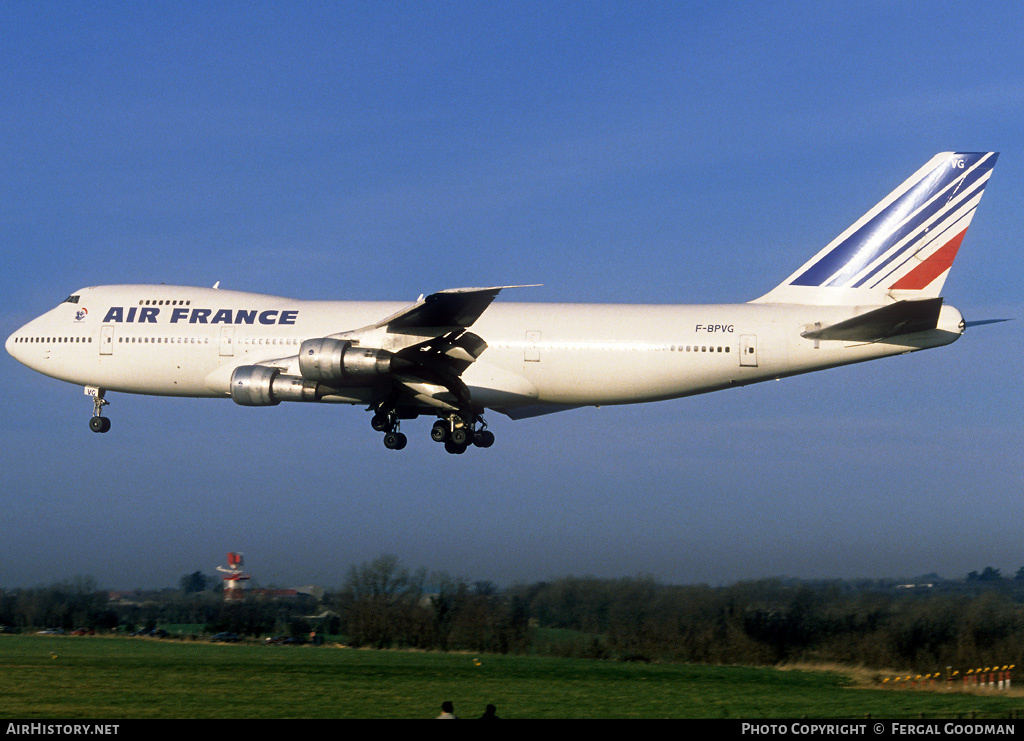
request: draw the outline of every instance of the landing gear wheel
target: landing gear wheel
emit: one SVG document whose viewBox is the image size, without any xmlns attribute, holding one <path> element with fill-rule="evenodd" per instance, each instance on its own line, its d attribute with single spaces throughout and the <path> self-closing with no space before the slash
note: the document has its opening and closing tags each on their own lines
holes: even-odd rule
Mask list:
<svg viewBox="0 0 1024 741">
<path fill-rule="evenodd" d="M 446 451 L 451 454 L 463 454 L 470 445 L 481 448 L 488 448 L 493 445 L 495 438 L 494 434 L 488 431 L 486 422 L 481 415 L 467 409 L 443 416 L 434 423 L 431 430 L 431 438 L 436 442 L 444 443 Z"/>
<path fill-rule="evenodd" d="M 375 431 L 382 432 L 391 430 L 394 426 L 394 420 L 393 415 L 385 413 L 376 413 L 371 420 L 371 426 Z"/>
<path fill-rule="evenodd" d="M 93 415 L 89 423 L 90 430 L 95 433 L 106 433 L 111 428 L 111 423 L 109 419 L 102 416 L 102 409 L 110 403 L 105 398 L 105 389 L 94 387 L 86 387 L 86 393 L 93 397 Z"/>
<path fill-rule="evenodd" d="M 400 432 L 392 432 L 385 433 L 384 438 L 384 444 L 386 448 L 393 450 L 402 450 L 407 444 L 407 436 Z"/>
</svg>

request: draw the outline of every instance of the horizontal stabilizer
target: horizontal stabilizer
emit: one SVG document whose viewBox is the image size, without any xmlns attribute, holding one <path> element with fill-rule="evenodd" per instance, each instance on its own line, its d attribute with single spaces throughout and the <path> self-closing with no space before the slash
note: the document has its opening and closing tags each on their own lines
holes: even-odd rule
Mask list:
<svg viewBox="0 0 1024 741">
<path fill-rule="evenodd" d="M 820 340 L 875 341 L 894 336 L 932 330 L 937 327 L 943 298 L 901 301 L 822 328 L 817 328 L 800 333 L 804 338 Z"/>
<path fill-rule="evenodd" d="M 1004 318 L 1000 319 L 973 320 L 965 322 L 965 328 L 1005 322 L 1013 320 L 1009 318 Z"/>
</svg>

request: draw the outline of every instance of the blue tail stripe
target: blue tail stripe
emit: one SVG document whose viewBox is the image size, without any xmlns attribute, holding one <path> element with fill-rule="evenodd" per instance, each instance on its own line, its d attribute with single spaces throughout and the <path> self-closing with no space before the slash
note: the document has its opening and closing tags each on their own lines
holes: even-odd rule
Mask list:
<svg viewBox="0 0 1024 741">
<path fill-rule="evenodd" d="M 951 201 L 939 198 L 920 212 L 915 218 L 893 233 L 891 237 L 884 240 L 874 252 L 870 260 L 864 261 L 861 268 L 894 245 L 903 240 L 906 236 L 932 220 L 935 215 L 945 209 Z M 978 179 L 988 170 L 982 172 L 976 177 L 968 177 L 958 192 L 957 203 L 962 204 L 968 202 L 982 191 L 986 183 L 976 183 Z M 922 234 L 905 248 L 877 267 L 854 285 L 859 287 L 873 275 L 888 264 L 899 257 L 906 249 L 921 242 L 926 235 Z M 837 284 L 844 276 L 849 279 L 850 275 L 842 275 L 830 284 Z"/>
<path fill-rule="evenodd" d="M 874 276 L 879 275 L 868 288 L 877 288 L 880 283 L 902 267 L 912 259 L 916 250 L 900 250 L 892 259 L 887 260 L 857 282 L 857 288 L 863 286 L 867 280 L 871 280 Z M 971 217 L 977 208 L 976 206 L 961 217 L 957 219 L 954 225 L 943 231 L 951 237 L 964 229 L 955 225 Z M 880 271 L 885 269 L 885 274 L 877 275 Z"/>
<path fill-rule="evenodd" d="M 964 171 L 972 167 L 989 153 L 957 154 L 964 162 L 964 170 L 951 167 L 948 163 L 943 163 L 927 174 L 905 193 L 862 226 L 794 280 L 791 284 L 806 286 L 821 286 L 835 274 L 842 271 L 830 284 L 835 285 L 850 278 L 904 237 L 948 205 L 949 199 L 938 199 L 922 212 L 905 224 L 902 223 L 911 212 L 963 178 L 956 195 L 971 188 L 993 168 L 995 157 L 965 175 Z"/>
</svg>

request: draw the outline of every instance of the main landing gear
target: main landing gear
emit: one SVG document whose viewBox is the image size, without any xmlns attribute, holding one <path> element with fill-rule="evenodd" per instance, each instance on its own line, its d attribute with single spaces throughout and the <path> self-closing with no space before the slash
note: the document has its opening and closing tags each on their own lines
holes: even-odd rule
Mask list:
<svg viewBox="0 0 1024 741">
<path fill-rule="evenodd" d="M 474 415 L 471 422 L 467 422 L 463 416 L 456 414 L 452 414 L 435 422 L 431 430 L 431 439 L 436 442 L 443 443 L 447 452 L 451 454 L 462 454 L 472 445 L 482 448 L 489 448 L 494 444 L 495 438 L 493 433 L 486 429 L 486 423 L 480 415 Z"/>
<path fill-rule="evenodd" d="M 463 454 L 471 445 L 481 448 L 489 448 L 494 444 L 495 438 L 494 434 L 486 429 L 486 423 L 480 415 L 462 415 L 454 413 L 436 421 L 431 430 L 431 439 L 444 445 L 446 451 L 451 454 Z M 401 450 L 406 447 L 408 441 L 406 435 L 399 430 L 400 421 L 394 410 L 378 408 L 371 420 L 371 425 L 374 430 L 384 433 L 383 442 L 386 448 L 392 450 Z M 467 417 L 472 420 L 467 423 Z"/>
<path fill-rule="evenodd" d="M 406 447 L 408 441 L 406 435 L 399 431 L 400 423 L 396 414 L 392 411 L 377 411 L 371 420 L 371 425 L 374 430 L 385 433 L 383 439 L 384 445 L 387 449 L 394 450 L 400 450 Z"/>
<path fill-rule="evenodd" d="M 112 425 L 110 419 L 102 416 L 102 408 L 110 403 L 104 399 L 104 389 L 98 389 L 91 393 L 93 399 L 93 415 L 89 423 L 90 430 L 95 433 L 107 433 Z M 91 392 L 87 389 L 86 394 Z"/>
</svg>

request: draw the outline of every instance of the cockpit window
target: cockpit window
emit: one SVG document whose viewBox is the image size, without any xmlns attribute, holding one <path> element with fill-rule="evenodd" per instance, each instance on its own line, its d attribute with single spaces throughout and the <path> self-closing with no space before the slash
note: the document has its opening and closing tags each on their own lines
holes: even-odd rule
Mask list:
<svg viewBox="0 0 1024 741">
<path fill-rule="evenodd" d="M 65 299 L 64 303 L 68 303 L 77 304 L 79 301 L 80 295 L 72 295 Z"/>
</svg>

